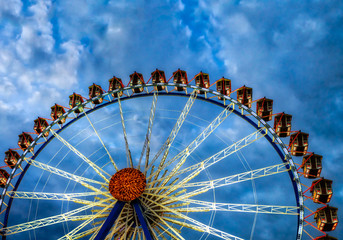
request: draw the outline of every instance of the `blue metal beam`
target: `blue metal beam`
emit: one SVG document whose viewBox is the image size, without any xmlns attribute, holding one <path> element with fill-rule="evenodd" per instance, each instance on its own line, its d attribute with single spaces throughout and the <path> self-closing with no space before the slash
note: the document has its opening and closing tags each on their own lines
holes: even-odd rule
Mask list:
<svg viewBox="0 0 343 240">
<path fill-rule="evenodd" d="M 153 240 L 153 239 L 150 232 L 144 216 L 142 210 L 141 205 L 138 199 L 137 199 L 133 201 L 132 200 L 132 204 L 134 208 L 136 215 L 137 213 L 138 219 L 139 221 L 143 229 L 143 230 L 146 240 Z"/>
<path fill-rule="evenodd" d="M 119 201 L 118 200 L 112 209 L 109 215 L 102 226 L 99 232 L 95 238 L 94 240 L 104 240 L 108 234 L 113 225 L 120 214 L 126 202 Z"/>
</svg>

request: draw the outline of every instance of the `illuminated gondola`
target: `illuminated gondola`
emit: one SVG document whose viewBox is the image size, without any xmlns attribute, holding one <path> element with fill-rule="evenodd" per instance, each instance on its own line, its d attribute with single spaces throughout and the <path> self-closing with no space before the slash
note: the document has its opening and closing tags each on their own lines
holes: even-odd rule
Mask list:
<svg viewBox="0 0 343 240">
<path fill-rule="evenodd" d="M 26 150 L 33 141 L 33 139 L 30 134 L 23 132 L 23 133 L 19 135 L 18 146 L 24 151 Z"/>
<path fill-rule="evenodd" d="M 201 72 L 199 73 L 195 76 L 195 80 L 196 86 L 203 88 L 209 88 L 210 85 L 209 74 Z M 197 93 L 199 94 L 203 94 L 206 93 L 202 90 L 197 90 Z"/>
<path fill-rule="evenodd" d="M 237 101 L 246 106 L 250 108 L 251 108 L 252 102 L 252 88 L 248 87 L 244 86 L 237 90 Z"/>
<path fill-rule="evenodd" d="M 291 131 L 291 127 L 292 115 L 287 114 L 283 113 L 279 113 L 281 114 L 277 114 L 274 118 L 274 129 L 276 133 L 279 137 L 287 137 L 289 136 Z"/>
<path fill-rule="evenodd" d="M 308 149 L 308 140 L 309 134 L 298 131 L 290 136 L 290 139 L 289 146 L 291 149 L 291 154 L 294 156 L 302 156 L 306 154 Z"/>
<path fill-rule="evenodd" d="M 186 71 L 185 71 L 178 69 L 177 71 L 173 72 L 173 82 L 176 84 L 188 84 L 188 80 Z M 178 91 L 185 91 L 186 89 L 186 87 L 175 86 L 175 89 Z"/>
<path fill-rule="evenodd" d="M 130 85 L 131 87 L 139 85 L 145 84 L 143 77 L 144 76 L 140 73 L 134 72 L 134 73 L 130 75 Z M 143 86 L 139 86 L 141 87 L 135 88 L 132 89 L 133 93 L 141 93 L 143 90 Z"/>
<path fill-rule="evenodd" d="M 260 99 L 256 101 L 256 111 L 257 115 L 263 119 L 264 121 L 268 121 L 272 120 L 273 106 L 273 100 L 265 98 Z"/>
<path fill-rule="evenodd" d="M 62 116 L 64 113 L 65 115 L 65 111 L 63 107 L 57 104 L 55 104 L 55 105 L 51 107 L 51 112 L 50 116 L 51 116 L 53 120 L 55 120 Z M 66 119 L 64 116 L 63 118 L 61 118 L 58 122 L 58 124 L 62 124 L 65 123 Z"/>
<path fill-rule="evenodd" d="M 314 217 L 316 221 L 317 227 L 319 230 L 324 231 L 334 231 L 338 223 L 338 219 L 337 214 L 338 208 L 327 206 L 323 208 L 317 210 Z"/>
<path fill-rule="evenodd" d="M 332 180 L 330 180 L 322 178 L 322 179 L 317 180 L 313 181 L 311 188 L 312 197 L 314 202 L 317 203 L 329 203 L 332 197 L 333 192 L 332 189 Z"/>
<path fill-rule="evenodd" d="M 151 73 L 152 81 L 154 83 L 166 83 L 166 79 L 164 71 L 163 71 L 156 69 L 155 71 Z M 165 89 L 165 86 L 161 86 L 157 85 L 159 86 L 154 86 L 154 89 L 160 91 L 161 91 Z"/>
<path fill-rule="evenodd" d="M 35 133 L 39 135 L 40 134 L 45 130 L 48 126 L 49 125 L 47 121 L 43 118 L 38 117 L 38 118 L 34 120 L 34 129 Z M 49 135 L 49 131 L 48 131 L 44 133 L 44 136 L 47 137 Z"/>
<path fill-rule="evenodd" d="M 77 106 L 78 106 L 75 111 L 75 113 L 81 113 L 83 110 L 83 105 L 82 107 L 83 100 L 81 95 L 79 94 L 73 93 L 73 94 L 69 96 L 69 105 L 72 109 L 73 108 Z"/>
<path fill-rule="evenodd" d="M 121 79 L 114 76 L 110 79 L 109 80 L 109 91 L 113 91 L 115 90 L 124 88 L 124 86 Z M 112 94 L 113 95 L 111 96 L 115 98 L 119 96 L 120 98 L 123 94 L 122 90 Z"/>
<path fill-rule="evenodd" d="M 230 95 L 231 91 L 231 80 L 223 77 L 221 79 L 217 80 L 216 84 L 216 88 L 217 92 L 221 93 L 222 94 L 227 96 Z M 219 100 L 223 100 L 223 98 L 222 97 L 218 97 Z"/>
<path fill-rule="evenodd" d="M 89 98 L 93 99 L 93 98 L 103 94 L 104 91 L 102 90 L 101 86 L 94 83 L 89 87 Z M 103 98 L 99 98 L 94 100 L 91 102 L 94 104 L 101 104 L 103 102 Z"/>
<path fill-rule="evenodd" d="M 20 157 L 19 153 L 13 150 L 9 149 L 9 150 L 5 152 L 5 157 L 4 161 L 6 165 L 12 169 L 14 168 L 18 161 Z"/>
</svg>

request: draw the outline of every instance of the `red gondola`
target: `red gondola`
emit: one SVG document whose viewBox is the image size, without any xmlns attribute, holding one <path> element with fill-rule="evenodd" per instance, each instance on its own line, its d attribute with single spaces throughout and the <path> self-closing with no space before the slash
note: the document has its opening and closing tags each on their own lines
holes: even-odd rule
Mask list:
<svg viewBox="0 0 343 240">
<path fill-rule="evenodd" d="M 312 194 L 313 201 L 316 203 L 329 203 L 331 199 L 333 193 L 332 190 L 332 180 L 330 180 L 322 178 L 323 179 L 316 180 L 312 182 L 312 185 L 310 191 Z"/>
<path fill-rule="evenodd" d="M 4 161 L 6 165 L 12 169 L 13 169 L 16 164 L 18 161 L 20 157 L 20 156 L 16 151 L 9 149 L 9 150 L 5 152 L 5 157 Z"/>
<path fill-rule="evenodd" d="M 244 86 L 237 90 L 237 101 L 246 106 L 250 108 L 251 108 L 252 102 L 252 88 L 248 87 Z"/>
<path fill-rule="evenodd" d="M 338 219 L 337 214 L 338 208 L 327 206 L 323 208 L 316 212 L 314 217 L 316 221 L 317 227 L 319 230 L 324 231 L 334 231 L 338 223 Z"/>
<path fill-rule="evenodd" d="M 279 137 L 287 137 L 289 136 L 291 131 L 291 127 L 292 115 L 281 113 L 279 114 L 277 114 L 274 118 L 274 129 L 276 133 Z"/>
<path fill-rule="evenodd" d="M 23 132 L 23 133 L 19 135 L 18 146 L 24 151 L 26 150 L 33 141 L 33 139 L 30 134 Z"/>
<path fill-rule="evenodd" d="M 185 71 L 178 69 L 177 71 L 173 72 L 173 82 L 179 84 L 188 84 L 188 80 L 186 71 Z M 186 87 L 179 87 L 175 86 L 175 89 L 178 91 L 185 91 L 186 89 Z"/>
<path fill-rule="evenodd" d="M 306 154 L 308 149 L 308 138 L 309 134 L 298 131 L 298 132 L 291 135 L 290 138 L 289 146 L 291 147 L 291 154 L 294 156 L 302 156 Z"/>
<path fill-rule="evenodd" d="M 315 154 L 311 154 L 303 157 L 302 166 L 304 174 L 304 177 L 309 178 L 319 178 L 322 170 L 322 161 L 323 157 L 320 155 Z"/>
<path fill-rule="evenodd" d="M 69 96 L 69 105 L 72 109 L 73 108 L 79 105 L 80 105 L 80 106 L 76 108 L 75 113 L 81 113 L 83 110 L 83 106 L 81 105 L 83 102 L 82 96 L 78 94 L 74 93 L 73 94 Z"/>
<path fill-rule="evenodd" d="M 101 86 L 94 83 L 92 83 L 94 84 L 89 87 L 89 98 L 91 98 L 91 99 L 102 94 L 103 94 L 104 91 L 102 90 Z M 91 102 L 94 104 L 101 104 L 103 102 L 103 98 L 98 98 L 100 99 L 97 99 Z"/>
<path fill-rule="evenodd" d="M 163 71 L 156 69 L 155 71 L 151 73 L 152 78 L 152 82 L 155 83 L 166 83 L 166 79 L 164 71 Z M 160 91 L 165 89 L 165 86 L 155 86 L 154 89 Z"/>
<path fill-rule="evenodd" d="M 256 109 L 257 115 L 263 119 L 264 121 L 268 121 L 272 120 L 273 104 L 273 100 L 269 99 L 268 99 L 264 97 L 264 98 L 257 100 L 256 105 Z"/>
<path fill-rule="evenodd" d="M 4 188 L 9 177 L 9 173 L 7 173 L 7 171 L 3 169 L 0 169 L 0 187 Z"/>
<path fill-rule="evenodd" d="M 130 86 L 133 87 L 133 86 L 145 84 L 143 77 L 144 76 L 140 73 L 134 72 L 134 73 L 130 75 Z M 141 93 L 143 90 L 143 86 L 142 86 L 138 88 L 134 88 L 132 89 L 133 93 Z"/>
<path fill-rule="evenodd" d="M 115 90 L 124 88 L 124 86 L 121 79 L 114 76 L 112 76 L 114 77 L 109 80 L 109 91 L 113 91 Z M 115 98 L 119 96 L 120 98 L 123 94 L 122 90 L 112 94 L 113 95 L 111 96 Z"/>
<path fill-rule="evenodd" d="M 195 80 L 196 86 L 204 88 L 209 88 L 210 85 L 209 74 L 201 72 L 199 73 L 195 76 Z M 204 94 L 205 92 L 201 90 L 197 90 L 197 93 L 200 94 Z"/>
<path fill-rule="evenodd" d="M 216 88 L 217 92 L 218 92 L 224 95 L 230 95 L 231 91 L 231 80 L 223 77 L 217 81 L 216 84 Z M 219 100 L 223 100 L 223 98 L 222 97 L 218 97 Z"/>
<path fill-rule="evenodd" d="M 34 129 L 35 133 L 40 134 L 47 128 L 49 124 L 48 123 L 45 119 L 39 117 L 35 120 L 34 121 Z M 49 131 L 48 131 L 44 133 L 44 135 L 46 138 L 49 134 Z"/>
<path fill-rule="evenodd" d="M 57 104 L 55 104 L 55 105 L 51 107 L 51 116 L 53 120 L 56 120 L 57 119 L 65 113 L 65 111 L 63 107 Z M 61 118 L 58 122 L 58 124 L 62 124 L 65 123 L 66 119 L 64 116 L 63 118 Z"/>
</svg>

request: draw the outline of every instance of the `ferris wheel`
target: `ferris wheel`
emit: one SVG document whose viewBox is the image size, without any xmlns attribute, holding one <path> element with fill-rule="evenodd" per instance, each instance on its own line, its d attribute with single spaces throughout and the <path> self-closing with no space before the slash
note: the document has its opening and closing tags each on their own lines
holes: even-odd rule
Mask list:
<svg viewBox="0 0 343 240">
<path fill-rule="evenodd" d="M 201 72 L 189 80 L 186 72 L 179 69 L 167 80 L 164 71 L 155 69 L 147 82 L 141 73 L 133 72 L 126 87 L 120 78 L 114 77 L 109 80 L 108 92 L 95 83 L 88 88 L 88 97 L 76 93 L 70 94 L 68 107 L 58 104 L 51 107 L 51 119 L 40 117 L 34 120 L 33 132 L 24 132 L 19 135 L 18 149 L 12 148 L 5 152 L 5 166 L 0 169 L 0 185 L 3 189 L 0 202 L 1 212 L 1 239 L 92 239 L 98 240 L 111 239 L 259 239 L 337 239 L 326 234 L 335 229 L 338 223 L 337 208 L 328 205 L 332 196 L 332 181 L 321 176 L 323 156 L 309 151 L 309 134 L 292 129 L 292 115 L 273 111 L 273 100 L 264 97 L 253 101 L 253 89 L 244 85 L 233 91 L 230 80 L 224 77 L 210 84 L 209 74 Z"/>
</svg>

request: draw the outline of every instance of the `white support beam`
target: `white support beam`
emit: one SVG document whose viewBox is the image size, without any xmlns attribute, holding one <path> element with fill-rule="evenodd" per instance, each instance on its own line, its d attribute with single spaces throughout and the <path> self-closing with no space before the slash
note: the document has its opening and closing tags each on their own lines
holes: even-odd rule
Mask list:
<svg viewBox="0 0 343 240">
<path fill-rule="evenodd" d="M 193 224 L 198 228 L 196 229 L 201 229 L 201 232 L 205 232 L 218 237 L 222 239 L 233 240 L 244 240 L 241 238 L 237 237 L 233 235 L 207 225 L 202 223 L 179 212 L 178 212 L 173 209 L 169 208 L 163 204 L 163 205 L 148 198 L 146 198 L 147 200 L 160 207 L 166 210 L 167 211 L 172 213 Z M 144 195 L 143 198 L 145 198 Z M 156 215 L 158 215 L 157 212 Z"/>
<path fill-rule="evenodd" d="M 95 171 L 101 177 L 108 183 L 109 183 L 108 177 L 111 177 L 111 175 L 106 172 L 101 168 L 94 163 L 85 156 L 69 143 L 58 134 L 54 131 L 51 129 L 50 128 L 51 133 L 59 140 L 65 145 L 78 156 L 85 162 L 92 167 Z M 101 173 L 103 173 L 109 176 L 107 177 L 106 177 Z"/>
<path fill-rule="evenodd" d="M 148 166 L 145 172 L 148 171 L 158 158 L 162 152 L 164 152 L 159 166 L 163 165 L 166 158 L 169 152 L 169 148 L 170 148 L 180 129 L 184 122 L 192 106 L 196 99 L 197 95 L 196 91 L 193 91 L 189 98 L 178 119 L 167 139 L 160 149 L 151 162 Z"/>
<path fill-rule="evenodd" d="M 93 207 L 97 206 L 99 204 L 105 203 L 108 199 L 102 201 L 87 205 L 73 210 L 62 214 L 49 217 L 36 220 L 16 225 L 6 227 L 1 229 L 1 233 L 6 236 L 15 234 L 40 228 L 56 224 L 74 220 L 78 218 L 82 218 L 82 216 L 73 216 L 75 215 Z"/>
<path fill-rule="evenodd" d="M 146 137 L 141 154 L 138 165 L 138 169 L 140 170 L 142 158 L 143 158 L 144 152 L 146 152 L 146 158 L 144 168 L 144 172 L 148 165 L 149 160 L 150 148 L 150 142 L 152 130 L 152 128 L 154 120 L 156 108 L 158 96 L 158 92 L 156 91 L 155 90 L 153 97 L 152 105 L 151 106 L 149 119 L 148 123 L 148 127 L 146 135 Z"/>
<path fill-rule="evenodd" d="M 111 162 L 116 170 L 117 171 L 119 170 L 113 159 L 108 150 L 106 146 L 101 138 L 99 134 L 94 126 L 94 125 L 84 110 L 84 108 L 82 109 L 84 113 L 84 114 L 89 122 L 94 131 L 99 139 L 102 145 L 110 159 Z"/>
<path fill-rule="evenodd" d="M 73 174 L 70 173 L 52 166 L 45 164 L 33 159 L 25 158 L 25 162 L 26 161 L 31 165 L 49 172 L 60 176 L 65 178 L 76 182 L 81 184 L 83 186 L 93 191 L 104 195 L 109 196 L 109 194 L 105 194 L 98 189 L 100 188 L 97 188 L 87 183 L 91 183 L 96 184 L 103 186 L 108 186 L 105 183 L 86 178 Z"/>
<path fill-rule="evenodd" d="M 230 104 L 204 129 L 200 135 L 194 140 L 182 151 L 176 156 L 174 157 L 163 165 L 159 167 L 160 169 L 161 170 L 167 167 L 173 163 L 174 162 L 181 158 L 181 160 L 180 160 L 162 183 L 161 186 L 165 186 L 168 181 L 176 174 L 192 152 L 198 148 L 203 141 L 207 139 L 207 138 L 233 111 L 234 109 L 234 104 Z"/>
<path fill-rule="evenodd" d="M 126 130 L 125 123 L 123 115 L 122 107 L 120 97 L 118 94 L 118 103 L 120 112 L 121 120 L 121 121 L 123 132 L 125 143 L 126 150 L 127 162 L 127 166 L 132 168 L 133 166 L 133 164 L 131 152 L 129 148 L 129 144 L 128 143 Z"/>
<path fill-rule="evenodd" d="M 74 193 L 54 193 L 36 192 L 32 192 L 12 191 L 8 191 L 7 195 L 12 198 L 27 199 L 33 200 L 35 199 L 40 200 L 71 201 L 76 203 L 85 204 L 92 204 L 95 202 L 87 200 L 81 199 L 80 198 L 80 197 L 84 197 L 100 195 L 98 192 L 94 192 Z M 105 207 L 108 206 L 105 204 L 101 204 L 97 206 Z M 103 193 L 107 195 L 106 196 L 110 197 L 110 195 L 106 192 Z"/>
</svg>

